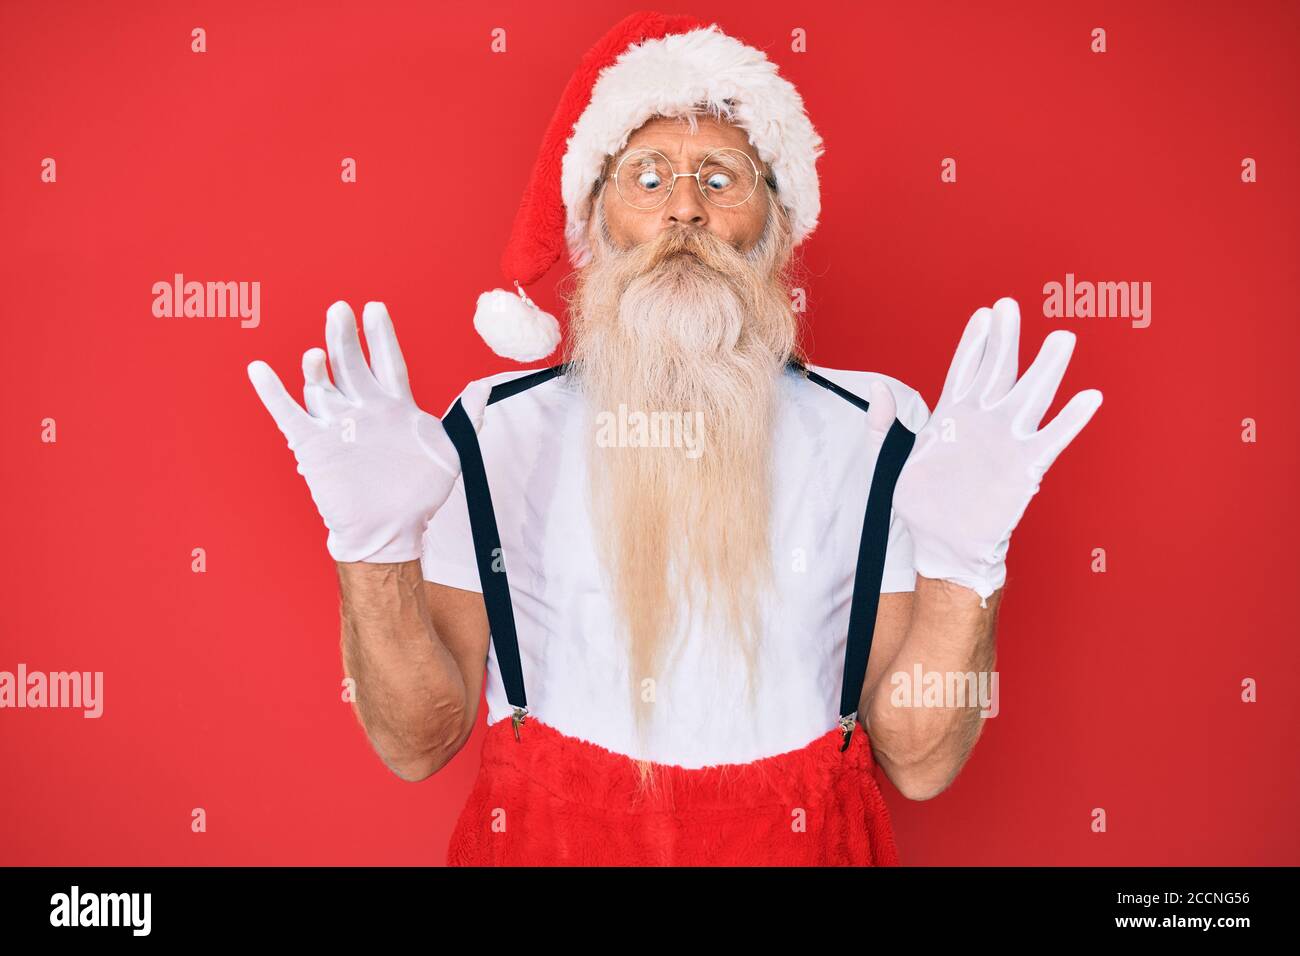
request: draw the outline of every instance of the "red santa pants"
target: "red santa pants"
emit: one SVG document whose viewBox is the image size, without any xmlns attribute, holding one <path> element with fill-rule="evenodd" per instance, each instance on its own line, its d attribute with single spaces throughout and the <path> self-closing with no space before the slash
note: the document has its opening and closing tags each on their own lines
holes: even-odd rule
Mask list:
<svg viewBox="0 0 1300 956">
<path fill-rule="evenodd" d="M 657 788 L 638 795 L 636 762 L 593 743 L 563 734 L 531 717 L 515 739 L 510 718 L 497 721 L 487 731 L 479 774 L 451 837 L 447 865 L 579 866 L 729 865 L 756 866 L 879 866 L 899 863 L 888 810 L 873 774 L 875 765 L 867 735 L 860 726 L 847 751 L 841 751 L 843 736 L 838 726 L 802 748 L 749 763 L 696 768 L 656 765 Z"/>
</svg>

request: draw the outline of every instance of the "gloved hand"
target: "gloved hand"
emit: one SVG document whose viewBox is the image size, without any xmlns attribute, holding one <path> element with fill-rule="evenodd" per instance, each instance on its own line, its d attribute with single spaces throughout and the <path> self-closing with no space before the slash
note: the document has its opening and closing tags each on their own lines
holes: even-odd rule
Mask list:
<svg viewBox="0 0 1300 956">
<path fill-rule="evenodd" d="M 1093 415 L 1103 400 L 1099 389 L 1077 392 L 1046 428 L 1037 429 L 1061 382 L 1077 337 L 1071 331 L 1055 330 L 1047 336 L 1035 361 L 1017 382 L 1019 311 L 1016 301 L 1005 297 L 973 314 L 959 342 L 938 402 L 918 437 L 897 481 L 892 504 L 914 540 L 914 566 L 920 575 L 950 581 L 977 591 L 984 607 L 986 598 L 1006 582 L 1005 558 L 1011 535 L 1050 465 Z"/>
<path fill-rule="evenodd" d="M 303 354 L 305 411 L 292 399 L 273 370 L 262 360 L 248 365 L 249 379 L 287 440 L 327 529 L 327 550 L 337 562 L 401 563 L 421 557 L 423 534 L 429 519 L 449 497 L 460 471 L 459 457 L 439 419 L 419 409 L 412 398 L 407 370 L 385 305 L 369 301 L 362 313 L 373 368 L 367 364 L 360 345 L 355 317 L 347 302 L 337 301 L 327 310 L 326 339 L 335 385 L 325 373 L 326 352 L 316 347 Z M 476 429 L 480 426 L 491 386 L 477 382 L 467 388 L 461 399 Z"/>
</svg>

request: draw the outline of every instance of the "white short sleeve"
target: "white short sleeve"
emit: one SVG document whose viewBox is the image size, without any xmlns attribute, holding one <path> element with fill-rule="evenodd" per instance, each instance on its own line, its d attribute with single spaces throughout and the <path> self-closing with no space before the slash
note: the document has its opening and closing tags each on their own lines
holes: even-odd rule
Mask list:
<svg viewBox="0 0 1300 956">
<path fill-rule="evenodd" d="M 885 564 L 881 587 L 882 593 L 915 590 L 915 576 L 913 544 L 910 535 L 902 521 L 892 509 Z M 919 432 L 929 419 L 930 410 L 918 391 L 895 380 L 889 380 L 897 406 L 897 418 L 913 433 Z"/>
<path fill-rule="evenodd" d="M 881 593 L 908 591 L 915 591 L 915 572 L 913 560 L 913 548 L 910 536 L 902 521 L 891 509 L 891 516 L 885 562 L 881 583 Z"/>
<path fill-rule="evenodd" d="M 463 479 L 458 477 L 448 499 L 435 513 L 426 526 L 423 538 L 421 560 L 423 580 L 481 593 L 482 589 L 474 550 Z M 459 401 L 459 396 L 448 407 L 448 411 Z"/>
<path fill-rule="evenodd" d="M 433 516 L 426 527 L 421 558 L 423 578 L 428 581 L 466 590 L 481 592 L 482 588 L 478 571 L 467 507 L 463 479 L 458 478 L 447 501 Z"/>
</svg>

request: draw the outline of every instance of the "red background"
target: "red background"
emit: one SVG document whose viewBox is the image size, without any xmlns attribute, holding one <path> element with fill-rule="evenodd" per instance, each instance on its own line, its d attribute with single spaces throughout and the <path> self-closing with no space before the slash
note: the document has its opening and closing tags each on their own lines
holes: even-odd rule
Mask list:
<svg viewBox="0 0 1300 956">
<path fill-rule="evenodd" d="M 0 669 L 104 671 L 105 716 L 94 721 L 68 710 L 0 710 L 0 864 L 437 864 L 477 766 L 481 729 L 449 767 L 415 786 L 386 771 L 341 695 L 337 583 L 322 524 L 283 440 L 245 377 L 250 359 L 266 358 L 299 396 L 301 352 L 323 342 L 324 309 L 335 299 L 387 301 L 408 358 L 417 400 L 438 415 L 467 380 L 511 367 L 479 342 L 469 322 L 476 294 L 501 282 L 497 262 L 545 126 L 578 56 L 633 5 L 33 3 L 0 6 L 0 206 L 4 305 Z M 998 644 L 1002 704 L 953 787 L 932 802 L 910 803 L 885 783 L 905 864 L 1297 864 L 1295 549 L 1297 196 L 1297 5 L 1287 3 L 815 5 L 746 1 L 682 7 L 767 50 L 799 88 L 824 139 L 822 225 L 807 244 L 814 362 L 896 375 L 934 402 L 962 326 L 974 309 L 1009 294 L 1023 305 L 1022 370 L 1052 327 L 1078 331 L 1076 354 L 1048 419 L 1080 388 L 1102 388 L 1104 406 L 1054 466 L 1014 537 Z M 153 318 L 151 284 L 180 272 L 193 279 L 261 282 L 262 322 Z M 1042 285 L 1070 273 L 1090 281 L 1151 281 L 1153 320 L 1043 318 Z M 553 310 L 558 267 L 532 294 Z M 359 183 L 340 183 L 340 160 L 357 158 Z M 958 159 L 958 183 L 940 183 L 941 158 Z M 1090 29 L 1107 29 L 1109 52 L 1090 53 Z M 1243 677 L 1259 681 L 1259 703 L 1239 701 Z M 189 52 L 192 27 L 207 29 L 208 53 Z M 44 156 L 58 160 L 58 184 L 39 181 Z M 492 28 L 507 29 L 508 53 L 489 52 Z M 1245 156 L 1259 161 L 1258 183 L 1239 181 Z M 792 28 L 808 31 L 808 53 L 789 51 Z M 1092 548 L 1108 551 L 1108 573 L 1089 571 Z M 1090 832 L 1092 808 L 1107 809 L 1108 833 Z M 190 572 L 193 547 L 207 549 L 208 573 Z M 58 420 L 57 444 L 39 441 L 44 417 Z M 1258 420 L 1258 443 L 1240 441 L 1242 418 Z M 208 832 L 190 832 L 193 807 L 207 809 Z"/>
</svg>

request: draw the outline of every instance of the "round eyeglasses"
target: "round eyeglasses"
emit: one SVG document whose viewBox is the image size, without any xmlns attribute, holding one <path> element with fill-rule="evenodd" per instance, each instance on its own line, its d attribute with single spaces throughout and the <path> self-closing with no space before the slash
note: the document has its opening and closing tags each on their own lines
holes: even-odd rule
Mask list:
<svg viewBox="0 0 1300 956">
<path fill-rule="evenodd" d="M 711 204 L 724 208 L 739 206 L 748 200 L 756 188 L 759 176 L 752 159 L 742 150 L 731 148 L 718 148 L 704 157 L 695 173 L 677 173 L 666 156 L 653 149 L 638 148 L 628 152 L 620 161 L 613 176 L 618 194 L 625 203 L 639 210 L 655 209 L 667 201 L 678 178 L 685 177 L 695 178 L 702 194 Z"/>
</svg>

